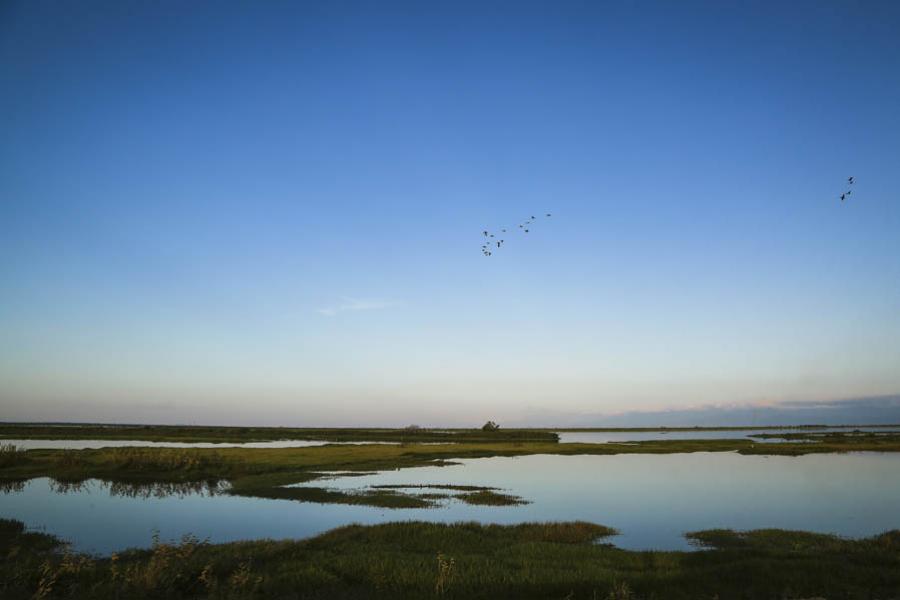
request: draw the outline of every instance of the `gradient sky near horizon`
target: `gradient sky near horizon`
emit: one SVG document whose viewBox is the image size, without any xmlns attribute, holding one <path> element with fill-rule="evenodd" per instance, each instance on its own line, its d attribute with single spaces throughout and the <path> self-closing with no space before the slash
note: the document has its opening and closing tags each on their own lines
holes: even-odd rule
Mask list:
<svg viewBox="0 0 900 600">
<path fill-rule="evenodd" d="M 900 3 L 896 2 L 630 2 L 285 3 L 281 2 L 5 2 L 0 5 L 0 419 L 309 425 L 476 425 L 485 420 L 537 424 L 579 415 L 896 394 L 900 389 Z M 479 254 L 480 232 L 548 212 L 554 214 L 489 258 Z M 838 201 L 850 174 L 858 179 L 848 203 Z"/>
</svg>

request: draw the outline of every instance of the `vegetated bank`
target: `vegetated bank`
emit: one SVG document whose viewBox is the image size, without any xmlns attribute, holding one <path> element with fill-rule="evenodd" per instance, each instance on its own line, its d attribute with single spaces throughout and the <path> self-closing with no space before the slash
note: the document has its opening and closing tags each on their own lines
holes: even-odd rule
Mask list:
<svg viewBox="0 0 900 600">
<path fill-rule="evenodd" d="M 342 445 L 296 448 L 223 448 L 219 449 L 149 448 L 136 447 L 77 450 L 36 450 L 22 451 L 6 446 L 0 449 L 0 482 L 18 482 L 37 477 L 49 477 L 62 482 L 77 482 L 92 478 L 136 485 L 157 483 L 204 482 L 230 482 L 229 494 L 317 502 L 336 502 L 401 508 L 426 506 L 435 499 L 397 489 L 373 489 L 362 494 L 312 487 L 308 484 L 335 471 L 361 473 L 389 469 L 453 464 L 454 459 L 543 454 L 575 455 L 582 454 L 610 455 L 621 454 L 699 452 L 735 452 L 743 454 L 800 456 L 804 454 L 865 451 L 900 452 L 900 434 L 872 436 L 830 436 L 818 441 L 799 440 L 780 443 L 756 443 L 748 439 L 701 440 L 654 440 L 635 443 L 567 444 L 536 442 L 457 443 L 452 444 Z M 488 501 L 484 494 L 470 498 L 474 501 Z M 307 487 L 284 487 L 304 482 Z"/>
<path fill-rule="evenodd" d="M 56 424 L 0 423 L 0 439 L 67 439 L 122 440 L 173 442 L 237 443 L 293 440 L 337 442 L 391 442 L 406 443 L 439 442 L 485 442 L 489 443 L 519 441 L 558 442 L 558 436 L 551 431 L 538 429 L 500 429 L 486 431 L 482 429 L 437 429 L 412 426 L 404 428 L 312 428 L 143 425 Z"/>
<path fill-rule="evenodd" d="M 900 597 L 900 530 L 861 540 L 848 540 L 826 535 L 777 530 L 740 533 L 726 530 L 698 532 L 689 536 L 710 548 L 699 552 L 632 552 L 595 542 L 615 532 L 607 527 L 582 522 L 521 524 L 513 526 L 409 522 L 339 528 L 305 541 L 257 541 L 210 545 L 189 537 L 176 544 L 157 540 L 153 547 L 100 558 L 67 552 L 58 539 L 42 533 L 27 533 L 20 522 L 0 520 L 0 597 L 11 600 L 37 598 L 155 598 L 288 599 L 425 598 L 617 600 L 640 599 L 721 599 L 878 598 L 886 600 Z"/>
</svg>

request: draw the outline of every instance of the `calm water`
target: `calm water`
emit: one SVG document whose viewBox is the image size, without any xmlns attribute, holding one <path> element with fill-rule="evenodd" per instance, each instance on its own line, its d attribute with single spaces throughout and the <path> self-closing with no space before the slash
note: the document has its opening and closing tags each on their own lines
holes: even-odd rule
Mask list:
<svg viewBox="0 0 900 600">
<path fill-rule="evenodd" d="M 599 443 L 658 440 L 730 439 L 751 439 L 755 442 L 762 443 L 777 443 L 785 441 L 781 439 L 762 439 L 750 438 L 751 435 L 766 434 L 807 433 L 815 434 L 830 431 L 838 431 L 848 434 L 854 429 L 830 429 L 825 428 L 810 430 L 783 430 L 769 429 L 747 430 L 687 431 L 601 432 L 557 432 L 561 443 Z M 897 431 L 897 428 L 879 428 L 859 428 L 860 431 L 873 432 Z"/>
<path fill-rule="evenodd" d="M 106 447 L 164 447 L 187 448 L 278 448 L 322 446 L 328 444 L 396 444 L 400 442 L 339 442 L 296 440 L 285 440 L 258 442 L 232 443 L 186 442 L 159 442 L 135 440 L 70 440 L 8 439 L 0 438 L 0 443 L 7 444 L 12 444 L 22 449 L 71 449 L 75 450 L 88 449 L 96 449 Z"/>
<path fill-rule="evenodd" d="M 155 529 L 167 540 L 189 533 L 216 542 L 257 538 L 302 538 L 348 523 L 377 523 L 401 520 L 457 521 L 462 520 L 502 523 L 553 520 L 585 520 L 615 527 L 623 533 L 610 541 L 627 549 L 688 549 L 684 531 L 721 527 L 740 529 L 775 527 L 834 533 L 847 536 L 867 536 L 900 526 L 900 455 L 869 453 L 791 457 L 742 456 L 731 452 L 661 455 L 499 457 L 461 460 L 457 466 L 404 469 L 357 477 L 338 477 L 318 484 L 351 490 L 373 484 L 468 484 L 501 487 L 532 502 L 516 507 L 475 507 L 451 500 L 440 508 L 392 510 L 360 506 L 311 504 L 292 501 L 231 497 L 214 488 L 137 490 L 93 481 L 79 489 L 61 489 L 46 478 L 35 479 L 0 495 L 0 516 L 22 520 L 31 528 L 40 528 L 73 541 L 78 549 L 104 553 L 127 547 L 148 545 Z"/>
</svg>

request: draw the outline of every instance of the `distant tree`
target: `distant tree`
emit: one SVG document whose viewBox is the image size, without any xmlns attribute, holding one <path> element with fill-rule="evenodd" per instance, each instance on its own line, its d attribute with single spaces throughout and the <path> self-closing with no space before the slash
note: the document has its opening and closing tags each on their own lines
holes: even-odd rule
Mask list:
<svg viewBox="0 0 900 600">
<path fill-rule="evenodd" d="M 413 431 L 418 431 L 422 429 L 419 425 L 415 424 L 411 424 L 406 427 L 405 428 L 406 431 L 415 432 Z"/>
<path fill-rule="evenodd" d="M 499 426 L 496 422 L 492 421 L 488 421 L 482 426 L 482 430 L 488 432 L 495 431 L 499 430 Z"/>
</svg>

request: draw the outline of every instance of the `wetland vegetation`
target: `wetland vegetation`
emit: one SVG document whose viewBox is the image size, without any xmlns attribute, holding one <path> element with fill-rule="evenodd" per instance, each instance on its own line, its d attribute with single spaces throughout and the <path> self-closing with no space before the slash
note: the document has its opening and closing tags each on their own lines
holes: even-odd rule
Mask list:
<svg viewBox="0 0 900 600">
<path fill-rule="evenodd" d="M 296 541 L 262 540 L 212 545 L 188 536 L 177 544 L 156 540 L 151 548 L 98 557 L 72 553 L 55 537 L 26 531 L 19 521 L 0 520 L 0 595 L 11 600 L 31 598 L 318 598 L 484 598 L 586 600 L 733 598 L 897 598 L 900 587 L 900 530 L 860 540 L 781 530 L 741 532 L 714 530 L 689 534 L 703 550 L 696 552 L 631 552 L 598 542 L 615 532 L 611 528 L 584 522 L 523 524 L 514 526 L 409 522 L 370 526 L 347 525 L 311 539 Z"/>
<path fill-rule="evenodd" d="M 435 442 L 491 442 L 532 441 L 555 442 L 559 437 L 551 431 L 539 429 L 503 429 L 491 421 L 493 427 L 474 429 L 431 429 L 414 426 L 403 428 L 309 428 L 141 425 L 53 424 L 0 424 L 0 438 L 126 440 L 166 442 L 197 442 L 230 443 L 299 440 L 337 442 L 387 442 L 410 443 Z"/>
<path fill-rule="evenodd" d="M 827 535 L 780 530 L 741 532 L 718 529 L 687 534 L 700 551 L 629 551 L 600 542 L 616 532 L 610 528 L 585 522 L 530 523 L 515 525 L 410 522 L 341 527 L 308 539 L 279 541 L 264 540 L 211 544 L 189 537 L 175 544 L 155 540 L 152 547 L 99 556 L 75 553 L 54 536 L 25 531 L 20 521 L 4 521 L 0 530 L 0 554 L 6 558 L 0 570 L 0 596 L 7 598 L 126 598 L 418 598 L 434 596 L 473 598 L 647 599 L 654 598 L 899 598 L 900 585 L 900 531 L 854 540 Z M 774 443 L 757 443 L 752 439 L 659 440 L 600 444 L 531 440 L 514 436 L 486 441 L 343 445 L 291 448 L 108 448 L 81 450 L 21 450 L 10 444 L 0 445 L 0 483 L 13 494 L 30 478 L 50 477 L 59 491 L 76 490 L 88 478 L 106 482 L 110 495 L 146 498 L 197 493 L 403 509 L 433 507 L 450 499 L 477 506 L 513 506 L 530 501 L 491 485 L 407 482 L 377 483 L 356 489 L 327 488 L 328 479 L 412 467 L 453 465 L 459 459 L 540 455 L 598 455 L 712 452 L 778 456 L 865 451 L 900 451 L 900 436 L 895 432 L 824 432 L 812 430 L 767 434 L 782 438 Z M 509 435 L 510 431 L 498 430 L 489 435 Z"/>
<path fill-rule="evenodd" d="M 756 443 L 752 439 L 664 440 L 603 444 L 530 441 L 460 442 L 449 444 L 430 443 L 338 445 L 298 448 L 146 448 L 134 447 L 75 450 L 31 450 L 23 452 L 8 443 L 0 448 L 0 481 L 11 482 L 46 476 L 64 482 L 82 481 L 91 478 L 124 483 L 230 482 L 227 493 L 241 496 L 405 508 L 429 506 L 435 500 L 396 490 L 374 489 L 358 493 L 295 485 L 326 478 L 334 471 L 365 473 L 378 470 L 454 464 L 455 459 L 545 454 L 566 455 L 661 454 L 694 452 L 735 452 L 748 455 L 781 455 L 796 456 L 815 453 L 838 453 L 864 451 L 900 452 L 900 433 L 890 432 L 870 435 L 830 434 L 783 434 L 791 437 L 780 443 Z M 477 489 L 468 501 L 506 503 L 527 500 L 506 498 Z"/>
</svg>

